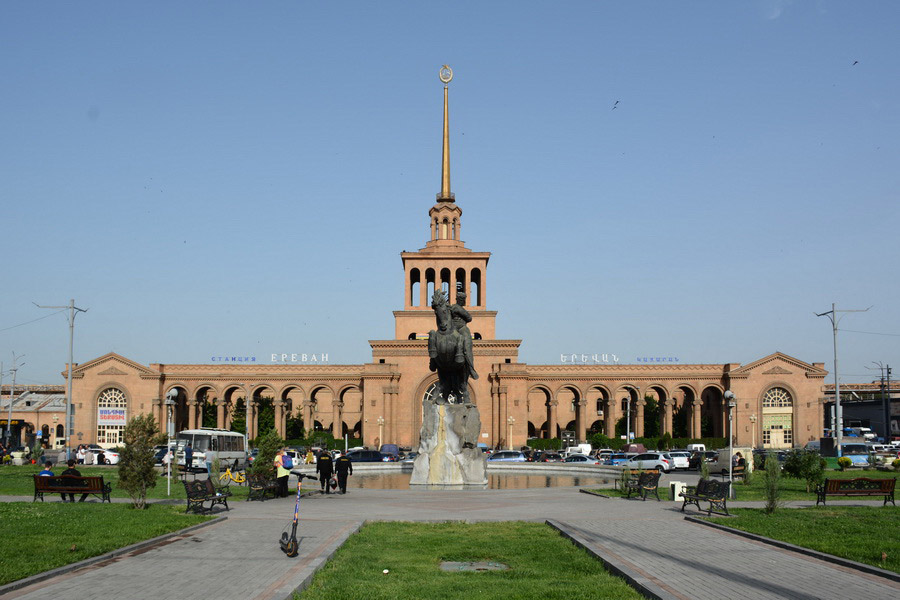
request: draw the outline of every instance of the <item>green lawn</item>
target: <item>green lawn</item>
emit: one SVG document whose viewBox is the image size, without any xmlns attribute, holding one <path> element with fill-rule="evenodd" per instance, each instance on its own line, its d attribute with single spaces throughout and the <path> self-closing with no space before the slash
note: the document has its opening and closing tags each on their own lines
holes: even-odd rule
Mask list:
<svg viewBox="0 0 900 600">
<path fill-rule="evenodd" d="M 116 549 L 205 521 L 212 517 L 185 514 L 182 507 L 156 505 L 144 510 L 134 510 L 127 504 L 13 502 L 0 504 L 0 522 L 16 543 L 0 543 L 0 585 L 54 568 L 106 553 Z"/>
<path fill-rule="evenodd" d="M 814 507 L 799 509 L 781 509 L 770 515 L 765 515 L 762 509 L 728 509 L 736 516 L 708 518 L 712 522 L 871 565 L 900 573 L 900 509 L 890 505 L 871 507 L 836 506 L 832 507 Z"/>
<path fill-rule="evenodd" d="M 519 522 L 489 523 L 391 523 L 369 523 L 341 547 L 332 560 L 316 574 L 309 588 L 295 598 L 302 600 L 400 600 L 424 598 L 497 600 L 574 599 L 639 599 L 639 594 L 624 581 L 609 574 L 600 562 L 544 524 Z M 505 571 L 466 572 L 462 571 L 444 572 L 438 568 L 442 561 L 481 561 L 502 563 L 511 567 Z"/>
<path fill-rule="evenodd" d="M 738 481 L 734 483 L 735 500 L 742 501 L 765 501 L 762 480 L 762 472 L 756 472 L 751 475 L 749 483 Z M 816 500 L 816 492 L 806 492 L 806 485 L 804 480 L 782 477 L 780 481 L 781 500 L 785 501 L 798 500 Z M 859 469 L 844 471 L 826 471 L 826 478 L 841 479 L 864 477 L 879 479 L 900 477 L 900 473 L 893 471 L 867 471 Z M 621 497 L 625 495 L 621 490 L 603 489 L 596 489 L 596 491 L 607 496 L 616 497 Z M 669 493 L 668 488 L 660 488 L 659 492 L 660 498 L 667 498 Z M 677 474 L 672 474 L 669 478 L 678 479 Z M 715 475 L 714 479 L 718 480 L 721 478 Z"/>
<path fill-rule="evenodd" d="M 27 465 L 19 466 L 5 465 L 0 467 L 0 495 L 33 496 L 34 490 L 33 475 L 38 473 L 41 469 L 40 465 Z M 128 494 L 118 486 L 118 466 L 86 466 L 80 465 L 76 467 L 83 476 L 104 476 L 104 481 L 112 484 L 112 498 L 129 498 Z M 159 476 L 155 487 L 148 490 L 148 498 L 159 499 L 172 498 L 186 500 L 184 486 L 177 478 L 173 477 L 171 487 L 171 495 L 167 495 L 166 477 Z M 235 483 L 231 483 L 230 488 L 236 499 L 244 499 L 247 495 L 246 485 L 241 486 Z M 54 473 L 60 474 L 65 467 L 54 467 Z M 200 478 L 206 478 L 205 473 L 196 475 Z"/>
</svg>

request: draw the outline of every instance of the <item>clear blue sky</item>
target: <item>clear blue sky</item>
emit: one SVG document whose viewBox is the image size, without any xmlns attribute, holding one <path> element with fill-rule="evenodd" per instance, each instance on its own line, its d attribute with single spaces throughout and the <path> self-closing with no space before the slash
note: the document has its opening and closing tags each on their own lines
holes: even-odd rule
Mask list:
<svg viewBox="0 0 900 600">
<path fill-rule="evenodd" d="M 61 383 L 69 338 L 65 318 L 32 305 L 75 303 L 90 310 L 76 319 L 75 361 L 82 363 L 112 350 L 143 363 L 208 362 L 213 355 L 256 355 L 263 361 L 273 352 L 328 353 L 331 364 L 371 361 L 367 340 L 393 337 L 392 311 L 402 307 L 403 276 L 399 252 L 423 247 L 428 235 L 427 212 L 440 188 L 441 87 L 438 68 L 451 64 L 452 185 L 463 214 L 463 237 L 470 249 L 493 252 L 488 272 L 487 307 L 498 310 L 497 337 L 522 339 L 521 361 L 557 364 L 561 353 L 617 353 L 625 363 L 643 356 L 676 357 L 683 362 L 749 362 L 777 350 L 832 368 L 832 339 L 829 321 L 812 315 L 831 308 L 874 308 L 845 317 L 839 339 L 842 381 L 873 380 L 872 360 L 900 367 L 900 279 L 897 275 L 900 166 L 900 4 L 893 2 L 254 2 L 7 2 L 0 4 L 0 237 L 3 241 L 0 283 L 0 359 L 9 364 L 13 352 L 26 355 L 17 380 L 27 383 Z"/>
</svg>

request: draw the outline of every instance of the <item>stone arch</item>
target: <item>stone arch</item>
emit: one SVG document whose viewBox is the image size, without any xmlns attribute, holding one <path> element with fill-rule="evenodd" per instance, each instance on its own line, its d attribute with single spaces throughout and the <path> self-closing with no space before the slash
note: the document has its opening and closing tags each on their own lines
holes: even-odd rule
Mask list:
<svg viewBox="0 0 900 600">
<path fill-rule="evenodd" d="M 409 283 L 408 281 L 410 296 L 408 300 L 410 306 L 420 306 L 421 300 L 421 292 L 422 278 L 420 269 L 414 266 L 409 272 Z"/>
<path fill-rule="evenodd" d="M 559 429 L 574 431 L 578 442 L 584 439 L 586 430 L 584 413 L 585 409 L 583 392 L 577 385 L 570 383 L 564 383 L 556 388 L 553 396 L 556 402 L 557 418 L 558 423 L 565 423 L 565 427 Z"/>
<path fill-rule="evenodd" d="M 160 423 L 168 423 L 168 406 L 166 403 L 170 392 L 175 390 L 178 395 L 174 398 L 175 403 L 172 409 L 172 419 L 176 433 L 188 428 L 188 403 L 189 394 L 187 386 L 182 383 L 174 383 L 165 388 L 163 396 L 163 418 Z"/>
<path fill-rule="evenodd" d="M 630 417 L 630 423 L 626 422 L 625 432 L 630 431 L 636 438 L 638 432 L 636 426 L 635 428 L 638 413 L 637 408 L 637 401 L 641 399 L 640 390 L 637 385 L 629 383 L 623 383 L 618 386 L 612 399 L 616 404 L 616 409 L 618 410 L 619 420 Z"/>
<path fill-rule="evenodd" d="M 311 415 L 309 421 L 326 430 L 331 427 L 333 419 L 332 411 L 334 402 L 336 398 L 334 389 L 329 385 L 325 383 L 318 383 L 311 387 L 308 398 L 308 411 Z M 305 415 L 308 413 L 304 412 L 304 421 L 306 421 Z"/>
<path fill-rule="evenodd" d="M 702 389 L 700 393 L 701 404 L 701 437 L 727 437 L 727 408 L 724 399 L 724 390 L 721 385 L 713 384 L 707 384 Z"/>
<path fill-rule="evenodd" d="M 797 420 L 796 411 L 799 397 L 793 386 L 783 381 L 774 381 L 769 383 L 760 390 L 757 403 L 761 411 L 760 419 L 761 443 L 764 448 L 788 448 L 793 445 L 797 437 L 795 427 Z M 767 399 L 771 400 L 766 407 Z"/>
<path fill-rule="evenodd" d="M 218 397 L 218 392 L 215 386 L 211 383 L 202 383 L 194 387 L 188 400 L 188 428 L 195 428 L 202 427 L 208 422 L 209 426 L 218 425 L 215 422 L 216 408 L 215 401 Z"/>
<path fill-rule="evenodd" d="M 662 435 L 664 432 L 666 402 L 670 399 L 671 395 L 668 389 L 664 384 L 656 383 L 652 383 L 644 389 L 644 397 L 650 396 L 656 400 L 656 410 L 651 412 L 646 405 L 644 414 L 645 422 L 644 428 L 645 436 L 656 435 Z"/>
<path fill-rule="evenodd" d="M 528 392 L 529 414 L 530 421 L 533 417 L 535 422 L 542 423 L 540 428 L 542 437 L 546 439 L 559 436 L 558 427 L 553 416 L 553 408 L 554 397 L 549 387 L 543 384 L 532 385 Z"/>
</svg>

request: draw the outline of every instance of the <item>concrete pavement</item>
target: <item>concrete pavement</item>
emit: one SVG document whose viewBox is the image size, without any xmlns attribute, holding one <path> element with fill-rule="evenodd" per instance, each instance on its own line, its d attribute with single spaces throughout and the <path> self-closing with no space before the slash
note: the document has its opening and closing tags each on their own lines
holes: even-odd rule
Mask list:
<svg viewBox="0 0 900 600">
<path fill-rule="evenodd" d="M 82 569 L 7 594 L 4 598 L 37 599 L 147 598 L 162 599 L 288 599 L 293 590 L 304 586 L 317 568 L 366 520 L 442 521 L 552 520 L 557 528 L 613 565 L 649 583 L 644 592 L 660 598 L 737 599 L 797 598 L 801 599 L 862 597 L 872 599 L 900 597 L 900 583 L 684 521 L 679 503 L 610 499 L 579 493 L 578 488 L 547 488 L 459 491 L 358 489 L 351 486 L 348 495 L 312 496 L 301 501 L 300 554 L 295 560 L 284 556 L 276 542 L 292 517 L 293 499 L 270 500 L 263 503 L 234 502 L 226 520 L 150 548 Z"/>
</svg>

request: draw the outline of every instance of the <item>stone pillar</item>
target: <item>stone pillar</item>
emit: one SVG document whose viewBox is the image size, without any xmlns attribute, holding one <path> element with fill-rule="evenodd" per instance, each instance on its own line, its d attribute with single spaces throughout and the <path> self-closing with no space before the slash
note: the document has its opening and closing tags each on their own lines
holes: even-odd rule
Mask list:
<svg viewBox="0 0 900 600">
<path fill-rule="evenodd" d="M 188 416 L 187 429 L 196 429 L 198 399 L 189 399 L 188 402 Z"/>
<path fill-rule="evenodd" d="M 615 400 L 609 399 L 606 402 L 606 407 L 604 413 L 604 435 L 609 438 L 615 438 L 615 423 L 618 417 L 618 411 L 615 410 L 616 406 Z"/>
<path fill-rule="evenodd" d="M 719 420 L 721 425 L 719 437 L 727 438 L 728 425 L 727 404 L 722 398 L 719 403 L 720 411 L 720 418 Z"/>
<path fill-rule="evenodd" d="M 163 419 L 163 410 L 164 406 L 161 398 L 153 398 L 152 403 L 151 414 L 157 422 L 159 426 L 162 433 L 166 432 Z"/>
<path fill-rule="evenodd" d="M 692 437 L 696 439 L 701 437 L 701 425 L 700 421 L 701 417 L 701 411 L 702 401 L 696 398 L 692 404 L 692 417 L 691 421 L 692 427 Z"/>
<path fill-rule="evenodd" d="M 644 437 L 644 414 L 645 402 L 642 398 L 636 401 L 635 420 L 635 425 L 633 430 L 635 434 L 635 437 Z"/>
<path fill-rule="evenodd" d="M 427 280 L 426 273 L 427 269 L 420 269 L 420 287 L 419 291 L 420 295 L 419 307 L 428 307 L 429 305 L 427 294 Z"/>
<path fill-rule="evenodd" d="M 282 400 L 276 400 L 274 403 L 274 419 L 276 431 L 280 437 L 285 438 L 285 427 L 284 412 L 285 402 Z"/>
<path fill-rule="evenodd" d="M 225 408 L 225 400 L 222 398 L 216 398 L 215 403 L 217 414 L 217 427 L 221 429 L 226 429 Z"/>
<path fill-rule="evenodd" d="M 342 419 L 343 407 L 343 402 L 336 402 L 333 404 L 332 425 L 332 433 L 335 438 L 341 438 L 343 434 L 343 423 Z"/>
<path fill-rule="evenodd" d="M 586 401 L 582 398 L 576 402 L 576 439 L 580 442 L 586 439 L 586 434 L 585 413 Z"/>
<path fill-rule="evenodd" d="M 550 401 L 549 407 L 548 430 L 548 439 L 556 438 L 557 432 L 557 411 L 558 401 L 554 399 Z"/>
<path fill-rule="evenodd" d="M 254 398 L 250 401 L 248 414 L 249 420 L 247 425 L 248 437 L 251 439 L 255 439 L 258 435 L 258 421 L 257 417 L 258 409 L 258 401 Z"/>
<path fill-rule="evenodd" d="M 669 433 L 670 436 L 673 436 L 673 416 L 675 400 L 673 399 L 665 400 L 664 411 L 663 433 Z"/>
</svg>

